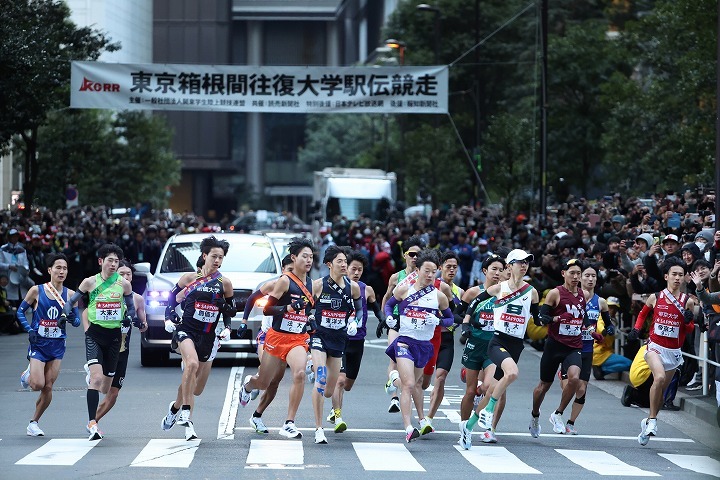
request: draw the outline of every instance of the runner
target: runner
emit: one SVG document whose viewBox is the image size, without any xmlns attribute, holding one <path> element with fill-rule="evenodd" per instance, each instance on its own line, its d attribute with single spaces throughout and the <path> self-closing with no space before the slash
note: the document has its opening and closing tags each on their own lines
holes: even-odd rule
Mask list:
<svg viewBox="0 0 720 480">
<path fill-rule="evenodd" d="M 480 413 L 489 402 L 491 389 L 496 383 L 495 376 L 496 367 L 488 355 L 488 346 L 493 337 L 494 329 L 494 320 L 493 299 L 482 302 L 478 300 L 480 293 L 500 283 L 502 274 L 506 267 L 505 260 L 494 254 L 483 260 L 482 271 L 485 277 L 484 285 L 470 288 L 463 297 L 464 301 L 471 300 L 470 306 L 462 324 L 463 334 L 467 339 L 462 358 L 462 363 L 466 370 L 466 390 L 461 403 L 461 433 L 465 430 L 472 431 Z M 495 407 L 491 429 L 484 431 L 482 441 L 486 443 L 497 443 L 494 430 L 502 414 L 506 399 L 506 394 L 502 394 Z M 483 399 L 473 411 L 474 400 L 478 394 L 483 395 Z M 463 444 L 461 440 L 460 445 L 464 448 L 471 445 L 470 441 Z M 473 423 L 467 422 L 471 416 L 472 411 Z"/>
<path fill-rule="evenodd" d="M 333 410 L 327 418 L 327 421 L 334 425 L 334 432 L 340 433 L 347 429 L 347 425 L 342 418 L 342 408 L 344 396 L 344 392 L 349 392 L 352 388 L 358 375 L 364 351 L 364 346 L 369 306 L 382 325 L 385 317 L 377 302 L 374 290 L 360 280 L 364 270 L 367 266 L 367 257 L 358 251 L 349 251 L 348 256 L 349 262 L 348 271 L 350 280 L 357 283 L 360 287 L 362 306 L 362 318 L 366 319 L 358 327 L 357 334 L 348 338 L 342 360 L 342 364 L 334 393 L 332 397 L 332 404 Z"/>
<path fill-rule="evenodd" d="M 120 350 L 116 372 L 113 378 L 110 389 L 98 407 L 97 412 L 95 417 L 97 422 L 111 410 L 116 403 L 119 392 L 123 385 L 127 369 L 129 354 L 130 338 L 132 329 L 128 327 L 121 327 L 122 334 Z M 138 329 L 141 333 L 147 330 L 148 326 L 146 322 L 146 317 L 143 297 L 137 293 L 133 293 L 137 317 L 143 325 Z M 118 270 L 118 274 L 132 284 L 133 267 L 131 263 L 126 259 L 122 259 Z M 84 326 L 88 326 L 88 309 L 84 309 L 82 314 Z"/>
<path fill-rule="evenodd" d="M 579 376 L 579 385 L 576 390 L 570 418 L 565 424 L 565 434 L 578 435 L 575 423 L 585 403 L 588 383 L 592 372 L 593 350 L 595 343 L 602 344 L 607 330 L 600 330 L 598 320 L 602 317 L 603 325 L 611 325 L 606 301 L 595 293 L 595 288 L 597 281 L 597 272 L 591 265 L 583 265 L 581 275 L 581 284 L 586 300 L 586 314 L 582 328 L 582 360 L 581 370 Z M 567 372 L 564 365 L 561 369 L 561 389 L 566 389 L 568 382 Z"/>
<path fill-rule="evenodd" d="M 311 292 L 312 284 L 308 274 L 313 264 L 313 244 L 309 239 L 295 238 L 287 246 L 293 262 L 293 271 L 282 275 L 276 282 L 263 310 L 264 315 L 273 315 L 272 325 L 265 338 L 263 360 L 256 375 L 246 375 L 240 394 L 240 404 L 244 407 L 251 399 L 251 390 L 255 389 L 264 390 L 289 365 L 291 370 L 293 382 L 290 388 L 287 419 L 279 434 L 288 438 L 302 438 L 302 434 L 295 425 L 295 417 L 302 398 L 306 377 L 305 370 L 309 339 L 308 331 L 313 331 L 315 326 L 308 323 L 308 315 L 315 302 Z"/>
<path fill-rule="evenodd" d="M 124 278 L 119 276 L 117 270 L 124 254 L 121 248 L 114 244 L 104 244 L 97 250 L 98 262 L 101 269 L 100 273 L 84 279 L 80 284 L 78 289 L 64 305 L 63 314 L 69 318 L 75 304 L 87 293 L 89 298 L 87 305 L 89 326 L 85 333 L 85 341 L 86 357 L 90 378 L 87 394 L 87 406 L 89 421 L 86 428 L 89 434 L 89 440 L 98 440 L 103 438 L 103 434 L 99 429 L 96 418 L 99 401 L 99 393 L 107 394 L 116 371 L 121 343 L 121 327 L 129 327 L 131 324 L 139 328 L 143 325 L 136 316 L 134 299 L 131 284 Z"/>
<path fill-rule="evenodd" d="M 516 380 L 518 375 L 517 363 L 524 346 L 523 340 L 529 320 L 534 317 L 534 322 L 539 323 L 539 296 L 536 290 L 523 279 L 534 256 L 520 249 L 516 249 L 509 252 L 506 258 L 507 268 L 510 278 L 490 287 L 480 294 L 477 301 L 484 302 L 495 296 L 497 298 L 493 303 L 493 336 L 488 345 L 488 355 L 496 367 L 494 377 L 497 381 L 487 392 L 488 401 L 486 407 L 470 416 L 467 423 L 461 422 L 460 427 L 461 435 L 459 443 L 465 449 L 471 449 L 471 434 L 475 423 L 479 424 L 482 429 L 489 430 L 493 428 L 494 413 L 510 384 Z"/>
<path fill-rule="evenodd" d="M 680 258 L 670 257 L 663 262 L 662 269 L 667 287 L 659 293 L 650 295 L 638 316 L 636 323 L 628 338 L 636 340 L 647 316 L 652 312 L 652 321 L 650 327 L 650 334 L 645 359 L 653 375 L 653 381 L 650 390 L 649 416 L 641 421 L 641 430 L 637 441 L 644 446 L 649 442 L 650 436 L 657 436 L 657 415 L 663 404 L 663 392 L 672 379 L 676 370 L 683 362 L 681 349 L 686 335 L 694 330 L 693 311 L 696 301 L 681 291 L 686 271 L 686 265 Z M 698 295 L 701 301 L 710 300 L 700 275 L 693 271 L 690 275 L 697 288 Z"/>
<path fill-rule="evenodd" d="M 266 434 L 270 432 L 265 425 L 261 417 L 265 410 L 275 398 L 279 384 L 285 373 L 285 368 L 277 373 L 279 374 L 271 382 L 263 393 L 257 407 L 249 421 L 254 430 L 258 433 Z M 248 298 L 243 314 L 243 321 L 245 322 L 238 330 L 238 336 L 240 336 L 246 328 L 246 324 L 252 309 L 258 300 L 267 295 L 272 291 L 276 282 L 280 277 L 276 277 L 265 282 L 258 286 L 258 289 Z M 262 324 L 256 337 L 258 359 L 261 364 L 263 358 L 265 337 L 267 332 L 271 326 L 271 317 L 263 316 Z M 286 255 L 282 260 L 281 265 L 283 274 L 293 271 L 293 261 L 290 255 Z M 255 398 L 259 392 L 256 390 L 251 391 L 251 399 Z"/>
<path fill-rule="evenodd" d="M 74 292 L 62 286 L 68 272 L 67 259 L 64 254 L 52 254 L 47 257 L 46 265 L 51 281 L 41 286 L 32 286 L 17 310 L 17 318 L 24 329 L 28 332 L 29 344 L 28 353 L 29 365 L 21 376 L 20 381 L 23 388 L 30 388 L 34 391 L 40 391 L 34 414 L 26 429 L 27 436 L 45 436 L 38 424 L 41 417 L 52 401 L 53 384 L 57 379 L 66 347 L 66 336 L 65 321 L 59 317 L 67 300 Z M 68 317 L 74 327 L 80 326 L 80 318 L 76 307 Z M 32 323 L 28 322 L 25 313 L 28 308 L 33 308 Z"/>
<path fill-rule="evenodd" d="M 582 327 L 584 322 L 586 306 L 585 296 L 580 286 L 581 262 L 573 258 L 564 262 L 561 273 L 565 283 L 553 289 L 546 296 L 541 315 L 542 322 L 549 325 L 547 338 L 540 363 L 540 381 L 533 393 L 533 404 L 529 429 L 532 437 L 536 438 L 540 436 L 541 430 L 539 423 L 540 408 L 546 393 L 552 385 L 559 366 L 567 373 L 567 383 L 563 389 L 559 406 L 549 417 L 554 432 L 560 434 L 567 433 L 562 414 L 579 388 L 582 362 Z"/>
<path fill-rule="evenodd" d="M 400 326 L 398 335 L 387 349 L 386 354 L 396 362 L 402 391 L 400 406 L 408 443 L 420 436 L 420 431 L 411 424 L 411 396 L 414 402 L 422 426 L 424 418 L 424 409 L 421 382 L 424 367 L 431 356 L 433 347 L 430 342 L 436 325 L 451 326 L 454 320 L 447 297 L 435 287 L 435 276 L 440 263 L 434 250 L 422 251 L 417 257 L 418 274 L 416 282 L 412 285 L 400 285 L 385 305 L 386 316 L 396 315 L 400 318 L 393 318 Z M 394 313 L 395 306 L 399 306 L 398 313 Z"/>
<path fill-rule="evenodd" d="M 167 413 L 161 423 L 161 428 L 166 431 L 171 429 L 176 423 L 185 427 L 185 439 L 189 441 L 197 438 L 191 416 L 195 396 L 201 393 L 207 381 L 215 354 L 219 345 L 218 341 L 229 337 L 231 322 L 236 313 L 232 283 L 218 271 L 229 249 L 229 242 L 210 236 L 203 239 L 200 244 L 199 271 L 183 274 L 171 291 L 170 300 L 165 313 L 165 330 L 173 334 L 171 348 L 182 356 L 183 372 L 176 399 L 169 404 Z M 182 320 L 178 316 L 176 310 L 178 303 L 183 305 Z M 217 334 L 219 316 L 222 315 L 224 328 Z"/>
<path fill-rule="evenodd" d="M 433 372 L 435 372 L 435 383 L 431 394 L 429 411 L 426 417 L 426 424 L 421 426 L 421 434 L 426 434 L 434 431 L 432 421 L 444 397 L 446 378 L 452 366 L 454 355 L 454 328 L 463 322 L 464 316 L 459 311 L 464 290 L 453 283 L 458 269 L 458 256 L 454 251 L 450 250 L 443 253 L 441 257 L 441 281 L 450 288 L 451 293 L 450 304 L 451 308 L 459 310 L 454 315 L 455 323 L 448 328 L 440 326 L 436 327 L 432 341 L 434 349 L 433 356 L 424 369 L 423 390 L 429 387 Z"/>
<path fill-rule="evenodd" d="M 339 374 L 348 336 L 357 335 L 358 326 L 364 324 L 361 292 L 358 284 L 347 279 L 347 257 L 345 252 L 335 244 L 327 248 L 323 261 L 329 268 L 330 274 L 313 282 L 313 295 L 316 300 L 315 309 L 310 317 L 310 323 L 317 323 L 317 327 L 311 337 L 310 342 L 311 353 L 316 373 L 315 387 L 312 392 L 312 400 L 315 417 L 315 444 L 328 444 L 322 427 L 324 399 L 333 396 Z M 335 433 L 341 433 L 345 429 L 341 427 Z"/>
</svg>

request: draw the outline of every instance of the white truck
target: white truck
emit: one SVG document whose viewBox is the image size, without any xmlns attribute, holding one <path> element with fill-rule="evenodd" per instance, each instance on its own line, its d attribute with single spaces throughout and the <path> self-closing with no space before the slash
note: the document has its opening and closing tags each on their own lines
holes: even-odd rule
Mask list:
<svg viewBox="0 0 720 480">
<path fill-rule="evenodd" d="M 321 223 L 331 222 L 335 215 L 340 215 L 354 221 L 362 212 L 373 217 L 380 202 L 386 201 L 389 207 L 395 204 L 396 198 L 396 176 L 394 172 L 387 172 L 377 169 L 341 168 L 330 167 L 314 172 L 314 199 L 319 209 Z"/>
</svg>

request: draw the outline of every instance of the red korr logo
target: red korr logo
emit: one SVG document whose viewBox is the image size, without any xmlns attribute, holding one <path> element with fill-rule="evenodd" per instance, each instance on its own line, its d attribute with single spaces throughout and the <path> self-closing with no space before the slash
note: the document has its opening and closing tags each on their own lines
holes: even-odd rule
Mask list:
<svg viewBox="0 0 720 480">
<path fill-rule="evenodd" d="M 120 92 L 120 85 L 115 83 L 101 83 L 92 81 L 84 77 L 84 81 L 79 90 L 80 91 L 93 91 L 98 92 L 102 91 L 107 92 Z"/>
</svg>

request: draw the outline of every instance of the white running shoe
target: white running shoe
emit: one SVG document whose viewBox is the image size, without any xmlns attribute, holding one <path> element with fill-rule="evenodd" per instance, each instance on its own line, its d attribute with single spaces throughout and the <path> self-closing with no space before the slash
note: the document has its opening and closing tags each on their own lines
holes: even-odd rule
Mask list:
<svg viewBox="0 0 720 480">
<path fill-rule="evenodd" d="M 90 386 L 90 376 L 91 378 L 89 366 L 87 363 L 83 365 L 84 370 L 86 373 L 86 375 L 85 380 L 88 387 Z"/>
<path fill-rule="evenodd" d="M 36 421 L 32 421 L 28 424 L 27 429 L 27 435 L 30 436 L 44 436 L 44 432 L 40 429 L 37 422 Z"/>
<path fill-rule="evenodd" d="M 186 441 L 188 441 L 193 440 L 198 438 L 196 433 L 194 429 L 193 422 L 189 421 L 187 425 L 185 427 L 185 437 Z"/>
<path fill-rule="evenodd" d="M 252 398 L 251 392 L 247 391 L 246 386 L 252 377 L 252 375 L 247 375 L 245 378 L 241 388 L 240 397 L 240 406 L 245 407 Z"/>
<path fill-rule="evenodd" d="M 342 433 L 347 430 L 347 425 L 344 421 L 340 416 L 336 416 L 335 419 L 334 433 Z"/>
<path fill-rule="evenodd" d="M 174 401 L 171 401 L 168 407 L 168 411 L 166 415 L 161 422 L 161 426 L 162 430 L 167 431 L 171 429 L 175 425 L 177 417 L 179 411 L 175 413 L 172 412 L 172 408 L 174 404 Z"/>
<path fill-rule="evenodd" d="M 563 419 L 561 414 L 553 412 L 548 419 L 553 426 L 553 432 L 560 434 L 564 434 L 566 429 L 565 428 L 565 423 Z"/>
<path fill-rule="evenodd" d="M 328 423 L 329 423 L 334 425 L 336 416 L 335 415 L 335 409 L 331 409 L 330 413 L 326 419 Z"/>
<path fill-rule="evenodd" d="M 463 449 L 467 450 L 471 449 L 472 445 L 471 440 L 472 442 L 472 431 L 467 428 L 467 420 L 459 423 L 460 434 L 460 438 L 458 443 Z"/>
<path fill-rule="evenodd" d="M 481 439 L 483 443 L 497 443 L 497 438 L 493 430 L 491 429 L 484 431 L 483 433 Z"/>
<path fill-rule="evenodd" d="M 572 435 L 578 435 L 578 432 L 574 425 L 575 424 L 566 424 L 565 427 L 565 434 Z"/>
<path fill-rule="evenodd" d="M 420 431 L 421 435 L 425 435 L 434 432 L 434 429 L 430 420 L 426 417 L 421 420 L 420 421 Z"/>
<path fill-rule="evenodd" d="M 252 401 L 256 399 L 259 395 L 260 394 L 260 390 L 258 389 L 253 389 L 250 393 L 250 400 Z"/>
<path fill-rule="evenodd" d="M 529 426 L 529 430 L 532 437 L 537 439 L 540 435 L 541 431 L 541 427 L 539 424 L 539 417 L 531 417 L 531 422 Z"/>
<path fill-rule="evenodd" d="M 489 411 L 486 409 L 482 409 L 479 414 L 478 425 L 482 430 L 487 430 L 492 428 L 492 424 L 494 413 Z"/>
<path fill-rule="evenodd" d="M 178 414 L 177 417 L 177 423 L 178 425 L 187 427 L 190 423 L 190 416 L 191 412 L 190 409 L 181 409 Z"/>
<path fill-rule="evenodd" d="M 296 427 L 294 422 L 289 422 L 284 424 L 284 426 L 280 429 L 278 433 L 283 436 L 287 438 L 294 439 L 302 439 L 302 434 Z"/>
<path fill-rule="evenodd" d="M 638 441 L 641 446 L 643 446 L 647 445 L 649 441 L 648 426 L 649 420 L 645 417 L 641 422 L 641 431 L 639 435 L 638 436 Z"/>
<path fill-rule="evenodd" d="M 409 427 L 406 430 L 406 434 L 405 438 L 407 443 L 411 442 L 419 437 L 420 437 L 420 433 L 417 428 Z"/>
<path fill-rule="evenodd" d="M 30 363 L 27 368 L 23 371 L 20 377 L 20 383 L 22 388 L 25 389 L 29 388 Z"/>
<path fill-rule="evenodd" d="M 252 417 L 248 420 L 250 424 L 257 433 L 266 434 L 270 433 L 269 432 L 262 419 L 263 418 L 257 417 Z"/>
<path fill-rule="evenodd" d="M 89 436 L 88 440 L 92 441 L 97 440 L 101 440 L 103 437 L 103 432 L 99 430 L 98 425 L 96 421 L 90 421 L 86 427 L 89 432 Z"/>
<path fill-rule="evenodd" d="M 647 421 L 646 435 L 651 436 L 656 436 L 657 434 L 657 419 L 655 418 L 649 418 Z"/>
<path fill-rule="evenodd" d="M 399 398 L 395 397 L 394 396 L 391 400 L 388 410 L 389 413 L 395 413 L 400 412 L 400 405 Z"/>
<path fill-rule="evenodd" d="M 385 385 L 385 390 L 388 395 L 394 395 L 397 391 L 397 386 L 395 386 L 394 381 L 399 379 L 399 372 L 396 370 L 392 370 L 389 375 L 388 380 Z"/>
<path fill-rule="evenodd" d="M 327 444 L 328 442 L 326 436 L 325 436 L 323 428 L 317 428 L 315 432 L 315 438 L 314 443 L 317 444 Z"/>
<path fill-rule="evenodd" d="M 308 383 L 314 383 L 315 377 L 315 375 L 312 367 L 313 367 L 312 359 L 313 358 L 309 357 L 306 363 L 306 367 L 305 372 L 307 379 Z"/>
</svg>

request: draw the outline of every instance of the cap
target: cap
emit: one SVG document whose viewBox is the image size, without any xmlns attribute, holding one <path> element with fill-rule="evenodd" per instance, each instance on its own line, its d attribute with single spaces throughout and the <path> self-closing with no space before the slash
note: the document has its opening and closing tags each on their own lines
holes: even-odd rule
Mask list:
<svg viewBox="0 0 720 480">
<path fill-rule="evenodd" d="M 478 240 L 478 245 L 482 245 L 486 246 L 488 245 L 488 241 L 486 239 L 482 238 Z"/>
<path fill-rule="evenodd" d="M 622 215 L 616 215 L 612 217 L 612 222 L 615 223 L 617 222 L 618 223 L 624 224 L 625 222 L 625 217 Z"/>
<path fill-rule="evenodd" d="M 8 235 L 18 235 L 19 233 L 17 229 L 13 228 L 9 230 Z"/>
<path fill-rule="evenodd" d="M 577 255 L 581 255 L 586 253 L 585 249 L 581 247 L 579 248 L 577 248 L 576 253 Z"/>
<path fill-rule="evenodd" d="M 529 254 L 523 250 L 519 249 L 514 249 L 508 254 L 505 261 L 509 264 L 519 261 L 525 260 L 530 261 L 534 261 L 534 256 L 531 254 Z"/>
<path fill-rule="evenodd" d="M 554 235 L 554 239 L 557 240 L 561 239 L 569 234 L 566 233 L 568 232 L 561 231 Z"/>
<path fill-rule="evenodd" d="M 662 241 L 663 245 L 666 242 L 670 241 L 674 241 L 678 243 L 679 243 L 679 239 L 678 239 L 677 235 L 673 234 L 668 234 L 670 235 L 665 236 L 663 240 Z"/>
<path fill-rule="evenodd" d="M 606 302 L 608 306 L 613 306 L 620 307 L 619 300 L 617 297 L 611 296 L 607 298 Z"/>
</svg>

